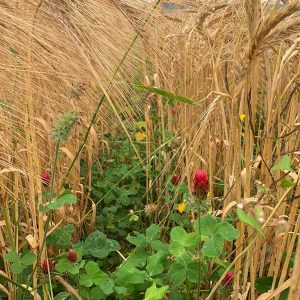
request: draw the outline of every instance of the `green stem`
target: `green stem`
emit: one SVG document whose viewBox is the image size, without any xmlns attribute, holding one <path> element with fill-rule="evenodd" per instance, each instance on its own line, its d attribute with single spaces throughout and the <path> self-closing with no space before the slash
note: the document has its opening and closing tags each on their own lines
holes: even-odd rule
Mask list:
<svg viewBox="0 0 300 300">
<path fill-rule="evenodd" d="M 60 186 L 59 191 L 61 191 L 64 186 L 69 175 L 74 165 L 82 151 L 86 144 L 90 131 L 96 120 L 97 115 L 101 107 L 103 102 L 105 99 L 105 95 L 103 95 L 100 100 L 92 117 L 87 130 L 85 134 L 84 138 L 69 167 L 64 177 Z"/>
<path fill-rule="evenodd" d="M 36 259 L 37 262 L 33 269 L 33 271 L 28 281 L 27 280 L 28 285 L 31 281 L 39 263 L 43 250 L 46 244 L 46 240 L 47 234 L 49 227 L 51 216 L 51 212 L 50 212 L 45 224 L 44 231 L 44 235 L 41 248 Z M 53 190 L 55 174 L 57 166 L 58 157 L 59 147 L 59 142 L 57 142 L 55 148 L 55 154 L 51 177 L 50 189 L 49 193 L 50 197 L 49 202 L 53 201 L 52 200 Z"/>
<path fill-rule="evenodd" d="M 190 298 L 189 292 L 190 290 L 190 283 L 188 279 L 186 279 L 186 300 L 189 300 Z"/>
<path fill-rule="evenodd" d="M 49 264 L 48 254 L 46 250 L 46 258 L 48 262 L 48 267 L 47 274 L 49 282 L 49 287 L 51 300 L 54 298 L 52 284 L 50 271 Z"/>
<path fill-rule="evenodd" d="M 86 144 L 88 137 L 90 133 L 91 129 L 95 122 L 100 109 L 106 97 L 104 94 L 101 98 L 91 119 L 83 140 L 68 169 L 62 181 L 59 192 L 62 188 L 63 188 L 70 173 L 74 165 Z M 126 59 L 128 55 L 132 49 L 138 38 L 138 34 L 136 34 L 133 39 L 127 50 L 123 56 L 112 76 L 108 84 L 108 88 L 111 86 Z M 151 16 L 151 11 L 146 18 L 144 22 L 142 28 L 146 25 L 149 20 Z M 157 0 L 157 1 L 153 7 L 152 11 L 154 11 L 158 6 L 161 1 L 162 0 Z"/>
<path fill-rule="evenodd" d="M 22 285 L 12 279 L 0 272 L 0 278 L 2 278 L 6 280 L 14 285 L 19 288 L 25 291 L 30 294 L 31 294 L 31 291 Z"/>
<path fill-rule="evenodd" d="M 51 174 L 50 192 L 50 203 L 52 199 L 52 197 L 54 184 L 55 180 L 55 176 L 57 165 L 59 149 L 60 144 L 58 143 L 60 142 L 57 142 L 55 148 L 55 153 L 54 162 Z"/>
<path fill-rule="evenodd" d="M 20 300 L 22 296 L 21 290 L 17 289 L 16 290 L 16 299 Z M 21 275 L 17 275 L 17 281 L 21 286 L 22 280 L 22 273 Z"/>
<path fill-rule="evenodd" d="M 200 263 L 201 265 L 201 240 L 200 243 L 198 247 L 198 254 L 199 258 L 198 267 L 198 274 L 197 291 L 197 299 L 200 299 L 200 291 L 201 285 L 200 281 L 201 269 Z M 201 199 L 199 199 L 198 208 L 198 230 L 200 237 L 201 235 L 201 230 L 200 221 L 201 209 L 200 204 L 201 206 Z"/>
</svg>

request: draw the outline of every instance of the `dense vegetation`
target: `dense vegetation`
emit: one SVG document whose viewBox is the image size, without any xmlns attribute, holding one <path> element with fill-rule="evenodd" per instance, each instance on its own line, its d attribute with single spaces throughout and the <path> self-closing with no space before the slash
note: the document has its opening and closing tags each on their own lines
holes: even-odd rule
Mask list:
<svg viewBox="0 0 300 300">
<path fill-rule="evenodd" d="M 0 4 L 0 56 L 0 200 L 0 297 L 4 299 L 78 299 L 89 300 L 112 299 L 178 300 L 185 299 L 260 299 L 298 299 L 300 294 L 299 193 L 299 156 L 300 152 L 299 123 L 299 37 L 300 4 L 299 0 L 283 1 L 236 0 L 226 1 L 159 1 L 154 2 L 117 0 L 111 1 L 28 1 L 24 3 L 3 0 Z"/>
</svg>

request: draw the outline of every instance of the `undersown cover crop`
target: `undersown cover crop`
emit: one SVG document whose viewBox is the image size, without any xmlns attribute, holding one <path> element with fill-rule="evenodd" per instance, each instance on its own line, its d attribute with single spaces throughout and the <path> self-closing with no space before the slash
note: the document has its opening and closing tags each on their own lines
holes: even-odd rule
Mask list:
<svg viewBox="0 0 300 300">
<path fill-rule="evenodd" d="M 300 299 L 300 217 L 299 212 L 300 190 L 299 180 L 300 160 L 300 67 L 300 0 L 225 0 L 196 1 L 130 0 L 54 0 L 0 1 L 0 299 L 15 300 L 99 300 L 103 299 L 140 300 L 286 300 Z"/>
</svg>

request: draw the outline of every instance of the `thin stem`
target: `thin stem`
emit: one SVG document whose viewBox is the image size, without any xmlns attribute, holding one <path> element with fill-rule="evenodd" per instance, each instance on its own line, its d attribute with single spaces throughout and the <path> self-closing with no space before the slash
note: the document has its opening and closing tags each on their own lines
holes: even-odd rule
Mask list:
<svg viewBox="0 0 300 300">
<path fill-rule="evenodd" d="M 29 284 L 33 277 L 39 263 L 38 263 L 42 255 L 43 251 L 44 248 L 46 244 L 46 240 L 47 234 L 49 227 L 51 216 L 51 212 L 50 212 L 45 224 L 44 231 L 44 235 L 42 243 L 41 248 L 36 259 L 37 262 L 33 269 L 33 271 L 28 281 L 28 285 Z M 49 193 L 50 197 L 49 202 L 53 201 L 52 200 L 53 191 L 55 174 L 57 166 L 58 157 L 59 147 L 59 142 L 57 142 L 55 148 L 54 160 L 51 177 L 50 189 Z"/>
<path fill-rule="evenodd" d="M 46 250 L 47 267 L 47 274 L 49 282 L 49 287 L 51 300 L 54 298 L 52 284 L 51 280 L 50 267 L 50 263 L 48 258 L 48 254 Z"/>
<path fill-rule="evenodd" d="M 56 168 L 57 168 L 58 155 L 60 143 L 58 142 L 57 141 L 55 148 L 55 152 L 54 163 L 52 169 L 51 177 L 50 190 L 50 203 L 52 199 L 53 190 L 55 179 Z"/>
<path fill-rule="evenodd" d="M 31 291 L 22 285 L 12 279 L 7 276 L 3 274 L 4 273 L 0 271 L 0 278 L 2 278 L 6 280 L 14 285 L 30 294 L 31 294 Z"/>
<path fill-rule="evenodd" d="M 79 147 L 79 148 L 74 157 L 64 177 L 60 186 L 59 191 L 61 191 L 62 190 L 71 171 L 74 165 L 82 151 L 85 146 L 90 132 L 92 127 L 94 124 L 98 113 L 105 99 L 105 95 L 103 95 L 100 100 L 92 117 L 86 132 L 83 140 Z"/>
<path fill-rule="evenodd" d="M 13 250 L 17 250 L 15 248 L 14 237 L 11 226 L 10 221 L 9 212 L 9 208 L 7 202 L 6 202 L 5 206 L 2 211 L 3 213 L 4 218 L 6 226 L 6 230 L 10 244 L 12 245 Z"/>
<path fill-rule="evenodd" d="M 190 283 L 188 279 L 186 279 L 186 300 L 190 300 L 190 294 L 189 296 L 190 287 Z"/>
<path fill-rule="evenodd" d="M 198 274 L 197 291 L 197 299 L 201 298 L 200 297 L 201 282 L 200 284 L 201 267 L 200 265 L 201 263 L 201 240 L 200 243 L 198 247 L 199 262 L 198 265 Z M 199 199 L 198 208 L 198 229 L 200 237 L 201 235 L 201 227 L 200 223 L 201 207 L 200 208 L 201 203 L 201 199 Z"/>
<path fill-rule="evenodd" d="M 100 100 L 91 119 L 83 140 L 70 165 L 62 181 L 59 192 L 62 188 L 63 188 L 70 173 L 74 165 L 86 144 L 88 137 L 90 133 L 91 129 L 95 122 L 100 109 L 106 97 L 107 96 L 103 95 Z M 123 56 L 112 76 L 108 84 L 108 87 L 110 87 L 115 79 L 116 76 L 120 70 L 121 67 L 125 61 L 128 55 L 132 49 L 138 38 L 138 34 L 136 34 L 133 39 L 127 50 Z M 147 16 L 144 22 L 142 28 L 146 25 L 149 20 L 151 16 L 151 11 Z M 157 1 L 153 7 L 152 11 L 154 11 L 157 7 L 161 1 L 162 0 L 157 0 Z"/>
<path fill-rule="evenodd" d="M 74 165 L 86 144 L 89 135 L 92 127 L 94 124 L 99 111 L 105 99 L 105 94 L 101 98 L 91 119 L 89 125 L 85 134 L 83 140 L 70 165 L 63 179 L 58 192 L 62 190 L 71 171 Z M 129 53 L 138 39 L 138 35 L 136 34 L 131 43 L 129 47 L 123 56 L 114 73 L 108 85 L 109 87 L 113 82 L 118 72 L 125 61 Z M 59 144 L 57 142 L 56 147 L 54 165 L 52 171 L 50 190 L 50 198 L 53 192 L 54 178 L 57 163 Z M 50 222 L 50 217 L 48 217 L 45 226 L 45 232 L 41 248 L 37 257 L 37 261 L 39 261 L 46 243 L 46 237 Z M 143 27 L 147 23 L 151 16 L 150 12 L 144 22 Z M 162 0 L 158 0 L 153 7 L 154 11 Z M 36 270 L 38 264 L 37 263 L 29 280 L 31 280 Z"/>
</svg>

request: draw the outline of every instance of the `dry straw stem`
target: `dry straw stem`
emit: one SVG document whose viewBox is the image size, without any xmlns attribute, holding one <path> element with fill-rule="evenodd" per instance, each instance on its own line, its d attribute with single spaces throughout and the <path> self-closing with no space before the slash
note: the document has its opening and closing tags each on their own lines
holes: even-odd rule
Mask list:
<svg viewBox="0 0 300 300">
<path fill-rule="evenodd" d="M 132 31 L 129 25 L 125 22 L 120 33 L 118 28 L 109 26 L 102 32 L 95 32 L 98 16 L 93 15 L 96 10 L 101 17 L 101 8 L 107 14 L 111 13 L 110 19 L 113 24 L 116 15 L 108 1 L 104 1 L 100 5 L 92 1 L 85 7 L 84 3 L 79 7 L 69 6 L 68 2 L 42 1 L 38 6 L 33 2 L 29 1 L 19 6 L 15 7 L 8 2 L 0 8 L 4 22 L 0 27 L 3 38 L 0 49 L 4 64 L 2 65 L 1 82 L 9 87 L 1 95 L 4 99 L 4 110 L 1 105 L 1 129 L 9 135 L 8 143 L 10 147 L 5 148 L 5 144 L 1 144 L 1 149 L 7 157 L 14 156 L 13 163 L 17 165 L 23 161 L 22 168 L 26 171 L 28 183 L 26 186 L 31 204 L 26 201 L 24 207 L 29 210 L 30 214 L 28 225 L 33 224 L 34 239 L 44 241 L 44 236 L 42 215 L 37 219 L 35 196 L 39 195 L 39 201 L 41 205 L 41 183 L 39 174 L 46 166 L 49 159 L 46 155 L 52 156 L 53 143 L 49 140 L 46 144 L 43 129 L 37 128 L 36 119 L 37 115 L 42 125 L 52 122 L 60 112 L 66 110 L 68 106 L 75 106 L 77 111 L 84 111 L 87 115 L 83 117 L 88 119 L 99 94 L 97 87 L 90 87 L 90 96 L 79 103 L 74 104 L 74 99 L 69 98 L 68 91 L 74 83 L 84 80 L 90 80 L 94 77 L 100 86 L 110 78 L 111 71 L 121 58 L 121 51 L 125 52 Z M 19 236 L 18 227 L 11 229 L 10 222 L 10 206 L 7 201 L 5 213 L 7 217 L 6 235 L 10 237 L 10 245 L 13 249 L 18 246 L 18 240 L 14 243 L 12 236 Z M 117 111 L 124 103 L 118 103 L 124 96 L 121 90 L 116 86 L 113 93 L 118 96 L 112 106 L 116 117 L 123 124 Z M 18 209 L 19 190 L 17 185 L 11 192 L 8 188 L 8 194 L 12 194 Z M 72 153 L 77 141 L 81 140 L 78 135 L 63 153 Z M 119 35 L 117 43 L 112 44 L 109 37 Z M 97 51 L 98 45 L 107 50 L 106 55 Z M 18 154 L 23 147 L 27 155 L 24 160 L 22 156 Z M 2 190 L 4 199 L 9 199 L 6 190 Z M 106 90 L 102 85 L 102 90 L 111 102 Z M 11 162 L 4 159 L 4 163 L 11 167 Z M 60 23 L 64 24 L 66 30 L 62 32 Z M 34 287 L 38 283 L 35 273 L 34 278 Z M 10 180 L 11 171 L 6 178 Z M 102 36 L 97 42 L 96 36 Z M 20 132 L 19 128 L 24 128 L 24 132 Z M 15 216 L 20 216 L 16 209 Z M 84 67 L 84 59 L 88 68 Z M 130 69 L 131 65 L 124 65 Z M 7 185 L 0 184 L 7 189 Z M 33 229 L 29 225 L 29 232 Z M 93 61 L 93 67 L 90 62 Z"/>
<path fill-rule="evenodd" d="M 105 93 L 109 100 L 101 107 L 80 158 L 88 161 L 88 169 L 95 161 L 101 168 L 101 159 L 94 159 L 110 145 L 104 134 L 109 133 L 115 138 L 124 127 L 133 129 L 137 121 L 145 120 L 147 125 L 146 149 L 148 154 L 143 164 L 151 164 L 157 155 L 163 161 L 157 169 L 159 176 L 151 178 L 151 172 L 147 172 L 147 191 L 141 200 L 146 205 L 161 200 L 167 193 L 163 185 L 165 179 L 173 173 L 181 174 L 191 190 L 192 173 L 198 168 L 209 170 L 210 186 L 218 199 L 226 199 L 220 210 L 243 197 L 252 196 L 259 187 L 258 180 L 267 186 L 280 175 L 270 173 L 270 168 L 283 153 L 288 153 L 297 161 L 296 149 L 300 150 L 298 93 L 299 67 L 298 43 L 292 44 L 299 36 L 299 1 L 288 1 L 282 9 L 263 7 L 260 1 L 175 1 L 184 5 L 183 11 L 163 12 L 155 11 L 143 1 L 116 0 L 59 1 L 16 1 L 0 0 L 0 43 L 0 173 L 0 194 L 2 206 L 6 207 L 6 224 L 18 219 L 22 227 L 12 226 L 10 230 L 1 225 L 1 255 L 5 257 L 6 249 L 21 248 L 28 237 L 34 247 L 43 235 L 43 220 L 39 219 L 32 203 L 36 196 L 42 201 L 40 173 L 50 170 L 55 145 L 49 136 L 53 123 L 66 111 L 72 109 L 82 114 L 69 142 L 61 146 L 61 155 L 56 176 L 58 186 L 75 155 L 101 96 Z M 256 238 L 256 243 L 249 244 L 252 229 L 242 228 L 237 257 L 243 252 L 250 261 L 240 260 L 236 267 L 241 277 L 235 286 L 235 292 L 247 293 L 251 282 L 250 300 L 257 298 L 254 283 L 257 277 L 276 274 L 283 251 L 290 255 L 294 250 L 295 233 L 291 224 L 289 229 L 294 232 L 271 239 Z M 91 187 L 91 171 L 84 180 L 79 178 L 79 159 L 70 172 L 68 180 L 79 196 L 78 203 L 69 210 L 64 208 L 53 219 L 58 225 L 61 219 L 77 225 L 75 240 L 80 238 L 81 227 L 93 229 L 95 216 L 95 206 L 88 195 L 83 194 L 85 182 Z M 197 105 L 189 106 L 176 102 L 176 114 L 172 116 L 171 107 L 163 104 L 158 97 L 151 95 L 144 98 L 132 88 L 132 81 L 143 81 L 144 77 L 150 78 L 149 84 L 153 86 L 155 73 L 157 86 L 194 100 Z M 279 188 L 265 196 L 262 202 L 267 218 L 269 213 L 267 207 L 274 207 L 285 191 Z M 154 148 L 155 130 L 167 128 L 174 136 L 174 140 L 166 141 L 160 137 L 161 146 Z M 288 202 L 280 207 L 280 215 L 287 215 L 292 225 L 297 214 L 295 205 Z M 115 79 L 109 84 L 116 68 L 137 33 L 139 37 Z M 153 121 L 149 104 L 165 117 L 162 123 Z M 85 92 L 74 95 L 74 88 L 84 82 Z M 157 221 L 167 225 L 170 220 L 158 212 Z M 289 269 L 285 264 L 280 281 L 285 282 Z M 244 184 L 241 173 L 241 163 L 247 169 Z M 257 168 L 251 168 L 259 155 L 263 158 Z M 147 25 L 140 28 L 149 12 L 151 16 Z M 173 152 L 164 151 L 167 144 L 175 148 Z M 274 229 L 266 228 L 266 236 L 272 236 Z M 150 191 L 156 186 L 162 187 L 155 195 Z M 241 113 L 246 115 L 244 123 L 238 119 Z M 20 239 L 16 243 L 8 236 L 16 236 Z M 217 188 L 224 183 L 224 192 Z M 212 206 L 216 207 L 216 202 L 212 198 Z"/>
<path fill-rule="evenodd" d="M 300 284 L 299 286 L 300 278 L 300 244 L 298 241 L 298 245 L 297 247 L 295 260 L 292 277 L 292 281 L 290 289 L 289 296 L 288 300 L 292 300 L 297 299 L 298 296 L 299 298 L 300 292 Z"/>
<path fill-rule="evenodd" d="M 279 295 L 280 295 L 280 293 L 290 287 L 292 283 L 293 278 L 290 278 L 283 283 L 279 285 L 276 289 L 270 292 L 266 293 L 263 294 L 258 297 L 257 300 L 270 300 Z M 295 298 L 290 298 L 293 299 L 297 299 Z"/>
<path fill-rule="evenodd" d="M 257 232 L 249 244 L 243 250 L 239 255 L 235 257 L 234 261 L 230 264 L 221 277 L 215 285 L 206 299 L 208 300 L 212 299 L 213 296 L 225 277 L 227 272 L 234 266 L 237 260 L 238 260 L 245 255 L 256 241 L 260 235 L 261 234 Z M 285 200 L 287 196 L 293 188 L 294 187 L 289 187 L 285 192 L 280 199 L 267 219 L 262 226 L 262 229 L 265 229 L 268 224 L 272 219 L 275 215 L 282 204 Z M 298 176 L 299 178 L 299 173 Z"/>
<path fill-rule="evenodd" d="M 273 50 L 268 50 L 266 57 L 268 58 L 264 62 L 264 56 L 260 62 L 260 60 L 256 61 L 250 68 L 253 72 L 248 78 L 238 86 L 234 86 L 232 83 L 232 78 L 229 79 L 230 88 L 235 87 L 234 92 L 236 96 L 234 97 L 235 101 L 239 101 L 239 97 L 242 93 L 244 101 L 244 105 L 240 107 L 239 106 L 235 108 L 234 117 L 237 118 L 236 110 L 242 113 L 246 111 L 244 109 L 249 107 L 247 102 L 248 98 L 248 91 L 246 87 L 248 85 L 251 91 L 250 108 L 247 114 L 247 117 L 249 113 L 252 122 L 252 126 L 256 126 L 256 111 L 263 111 L 273 117 L 272 111 L 274 106 L 272 105 L 277 102 L 275 101 L 274 97 L 277 96 L 278 91 L 275 91 L 273 98 L 269 95 L 266 106 L 264 102 L 264 97 L 260 96 L 261 92 L 263 95 L 267 89 L 268 90 L 270 86 L 270 92 L 274 86 L 275 87 L 282 92 L 283 89 L 287 91 L 285 87 L 286 79 L 290 77 L 286 75 L 291 69 L 291 74 L 293 74 L 293 67 L 288 64 L 284 66 L 284 73 L 282 73 L 281 78 L 278 82 L 281 80 L 281 84 L 274 84 L 270 75 L 273 71 L 274 65 L 273 63 L 281 60 L 281 56 L 280 52 L 277 57 L 277 52 L 276 48 L 271 49 Z M 289 41 L 290 37 L 296 33 L 290 30 L 285 31 L 285 28 L 290 28 L 294 26 L 295 30 L 297 27 L 297 21 L 294 25 L 290 25 L 296 20 L 288 19 L 283 19 L 287 17 L 287 14 L 283 13 L 279 13 L 279 17 L 282 18 L 280 25 L 277 29 L 281 32 L 285 32 L 285 34 L 280 35 L 276 41 L 275 39 L 276 45 L 281 43 L 285 49 L 286 45 L 284 43 L 285 38 Z M 254 137 L 252 132 L 250 132 L 252 136 L 253 141 L 249 143 L 246 140 L 245 149 L 245 156 L 246 154 L 248 173 L 247 178 L 247 182 L 245 186 L 246 192 L 247 194 L 252 188 L 253 180 L 251 175 L 249 171 L 249 166 L 251 162 L 251 156 L 256 154 L 253 152 L 253 148 L 254 142 L 259 142 L 258 137 Z M 254 293 L 253 295 L 255 277 L 258 276 L 258 272 L 257 268 L 259 267 L 259 271 L 262 277 L 265 264 L 269 263 L 268 262 L 268 256 L 264 261 L 264 254 L 262 255 L 263 259 L 260 261 L 258 261 L 259 257 L 258 255 L 254 258 L 256 267 L 253 267 L 251 272 L 252 292 L 252 298 L 256 299 Z M 199 165 L 200 161 L 200 157 L 204 154 L 204 157 L 207 157 L 206 149 L 203 149 L 201 142 L 201 138 L 195 143 L 188 141 L 187 149 L 193 148 L 193 152 L 197 152 L 202 154 L 195 156 L 196 158 L 192 164 L 195 165 Z M 239 150 L 237 147 L 233 156 L 232 153 L 232 143 L 230 143 L 230 147 L 227 153 L 231 153 L 227 158 L 226 164 L 227 168 L 226 174 L 232 173 L 229 166 L 232 165 L 232 161 L 233 157 L 241 157 L 241 152 L 243 149 Z M 202 62 L 207 61 L 212 61 L 212 58 L 208 55 L 210 52 L 199 50 L 198 54 L 201 58 L 200 63 L 200 70 L 205 64 Z M 272 179 L 269 170 L 273 162 L 272 163 L 272 159 L 267 161 L 267 167 L 265 167 L 264 177 L 263 178 L 267 180 Z M 263 153 L 269 153 L 268 156 L 273 152 L 272 143 L 268 143 L 264 145 L 261 145 Z M 206 78 L 213 77 L 213 75 L 218 81 L 221 82 L 220 77 L 213 74 L 211 69 L 209 72 L 207 67 L 206 70 Z M 236 139 L 234 144 L 238 145 L 240 138 L 240 130 L 237 130 L 235 134 Z M 237 39 L 240 38 L 243 42 L 242 31 L 242 24 L 241 26 L 241 31 L 235 31 Z M 217 136 L 223 131 L 217 130 L 217 126 L 216 124 L 212 127 L 214 128 L 213 135 Z M 238 122 L 229 125 L 229 131 L 231 135 L 232 130 L 236 128 L 236 124 L 239 124 L 239 119 Z M 209 40 L 210 46 L 211 51 L 214 51 L 211 46 L 214 41 L 214 37 L 211 31 L 210 33 L 211 39 Z M 239 177 L 238 165 L 240 160 L 236 159 L 236 167 L 235 174 Z M 249 137 L 249 126 L 250 126 L 247 119 L 245 125 L 248 126 L 247 132 L 245 132 L 245 137 Z M 190 55 L 192 56 L 196 54 L 186 51 L 185 56 L 181 55 L 182 59 L 186 59 L 187 55 Z M 203 72 L 199 71 L 197 75 L 198 80 L 201 81 Z M 225 52 L 227 56 L 226 49 L 221 49 L 218 50 L 223 52 L 222 57 L 224 60 Z M 288 121 L 289 124 L 295 120 L 291 116 L 291 119 L 282 120 L 283 122 Z M 212 87 L 209 83 L 207 90 L 203 89 L 205 94 Z M 279 142 L 276 146 L 276 151 L 282 147 Z M 229 175 L 223 178 L 227 181 L 225 186 L 228 190 L 227 184 Z M 202 142 L 208 139 L 207 135 L 203 135 Z M 236 197 L 227 197 L 228 202 L 233 200 L 231 199 L 236 199 Z M 247 280 L 247 272 L 243 273 L 242 271 L 243 276 L 245 276 L 245 283 Z M 187 91 L 192 91 L 192 87 L 188 85 Z M 185 73 L 188 69 L 188 62 L 185 65 Z M 262 244 L 262 249 L 266 249 L 266 243 Z M 275 34 L 273 31 L 272 34 L 268 36 L 271 39 Z M 220 163 L 221 162 L 220 157 L 217 157 L 217 162 Z M 191 132 L 191 125 L 187 130 L 187 132 Z M 271 122 L 271 119 L 267 119 L 265 123 Z M 201 49 L 202 44 L 198 43 L 199 49 Z M 227 45 L 232 45 L 230 40 Z M 261 20 L 257 20 L 257 24 L 262 21 Z M 240 51 L 239 46 L 235 50 Z M 202 87 L 198 85 L 198 91 Z M 258 12 L 258 18 L 260 18 L 260 14 Z M 265 14 L 264 18 L 269 18 Z M 261 52 L 257 52 L 257 55 L 261 54 Z M 209 80 L 207 78 L 206 81 L 208 84 Z M 255 34 L 255 25 L 253 31 Z M 265 165 L 265 162 L 262 162 L 263 166 Z M 186 121 L 182 123 L 186 125 Z M 260 172 L 260 167 L 257 171 Z M 289 11 L 291 14 L 292 12 L 290 9 Z M 219 55 L 217 51 L 216 56 Z M 221 139 L 225 137 L 220 136 Z M 189 46 L 192 48 L 191 43 Z M 228 115 L 228 110 L 226 110 L 226 111 Z M 222 84 L 219 85 L 221 88 Z M 260 131 L 257 133 L 260 134 Z M 240 36 L 238 37 L 238 33 Z M 253 79 L 253 83 L 251 82 Z M 296 143 L 298 143 L 298 139 Z M 271 245 L 272 248 L 272 242 Z"/>
<path fill-rule="evenodd" d="M 83 300 L 82 298 L 76 289 L 70 285 L 67 281 L 60 276 L 56 275 L 58 276 L 55 276 L 55 279 L 66 288 L 67 291 L 79 300 Z"/>
<path fill-rule="evenodd" d="M 105 15 L 113 25 L 117 17 L 108 1 L 103 1 L 101 5 L 91 1 L 75 9 L 68 7 L 67 2 L 49 2 L 45 3 L 54 7 L 56 14 L 48 10 L 44 2 L 40 7 L 34 34 L 27 30 L 29 26 L 26 20 L 22 18 L 24 11 L 28 11 L 35 7 L 34 2 L 29 1 L 25 4 L 20 5 L 16 8 L 8 2 L 0 8 L 6 25 L 1 26 L 3 33 L 3 40 L 1 49 L 4 64 L 1 79 L 7 83 L 12 82 L 16 87 L 12 93 L 12 99 L 21 97 L 22 91 L 17 86 L 22 86 L 23 73 L 26 68 L 32 74 L 31 83 L 27 83 L 26 90 L 33 93 L 36 100 L 34 104 L 35 110 L 30 113 L 42 116 L 37 118 L 44 127 L 39 128 L 35 121 L 28 125 L 35 129 L 40 136 L 45 136 L 44 128 L 48 128 L 47 123 L 51 123 L 55 115 L 69 106 L 74 106 L 73 99 L 68 98 L 68 86 L 77 81 L 86 80 L 88 85 L 91 77 L 87 69 L 78 58 L 82 47 L 72 40 L 73 36 L 69 34 L 70 29 L 74 30 L 79 41 L 84 34 L 84 43 L 88 45 L 88 52 L 97 66 L 97 72 L 102 76 L 101 81 L 105 82 L 105 78 L 109 78 L 110 74 L 114 67 L 121 58 L 121 52 L 125 52 L 126 48 L 132 37 L 132 31 L 129 25 L 120 18 L 123 23 L 122 31 L 115 27 L 97 27 L 101 32 L 97 33 L 94 20 L 97 19 L 95 12 L 99 13 L 99 16 Z M 13 100 L 1 110 L 1 117 L 4 122 L 2 126 L 11 125 L 5 132 L 11 132 L 13 136 L 19 137 L 15 127 L 21 125 L 25 116 Z M 83 120 L 88 119 L 94 105 L 98 91 L 92 87 L 89 92 L 89 98 L 83 97 L 76 105 L 76 109 L 84 111 L 86 115 Z M 33 45 L 34 59 L 27 67 L 22 52 L 17 45 L 23 45 L 26 53 L 26 45 L 27 33 L 37 43 Z M 38 155 L 34 160 L 41 161 L 43 168 L 46 164 L 48 149 L 52 147 L 51 142 L 41 144 L 39 140 L 31 145 L 31 149 L 38 148 Z M 134 63 L 134 58 L 130 54 L 130 64 L 125 62 L 125 67 L 130 74 L 130 65 Z M 9 56 L 9 46 L 16 41 L 17 48 Z M 110 116 L 107 110 L 98 120 L 106 123 L 105 119 Z M 73 143 L 69 143 L 68 148 L 65 147 L 65 153 L 73 153 Z M 114 100 L 113 107 L 119 106 L 118 101 L 124 100 L 123 95 Z M 70 27 L 65 32 L 61 30 L 60 21 Z M 118 41 L 112 45 L 110 36 L 118 36 Z M 95 50 L 99 41 L 103 52 L 99 53 Z M 114 93 L 124 92 L 117 86 L 113 87 Z M 6 113 L 12 117 L 10 123 L 4 119 Z M 34 176 L 38 171 L 31 172 L 30 178 L 35 177 L 39 180 L 39 176 Z M 22 136 L 18 143 L 22 148 Z M 101 40 L 94 39 L 95 36 L 101 36 Z M 10 97 L 8 88 L 5 96 Z M 17 156 L 14 162 L 19 163 Z M 95 23 L 101 24 L 101 19 Z M 119 105 L 126 106 L 127 102 Z M 81 28 L 76 28 L 79 23 Z M 15 40 L 17 35 L 20 40 Z M 72 56 L 77 58 L 72 61 Z M 106 14 L 101 14 L 101 10 Z M 72 21 L 76 23 L 72 26 Z M 34 120 L 34 116 L 29 117 Z M 26 165 L 21 166 L 26 169 Z M 93 41 L 94 45 L 89 42 Z M 39 88 L 35 89 L 38 84 Z M 19 31 L 19 35 L 15 33 Z"/>
</svg>

